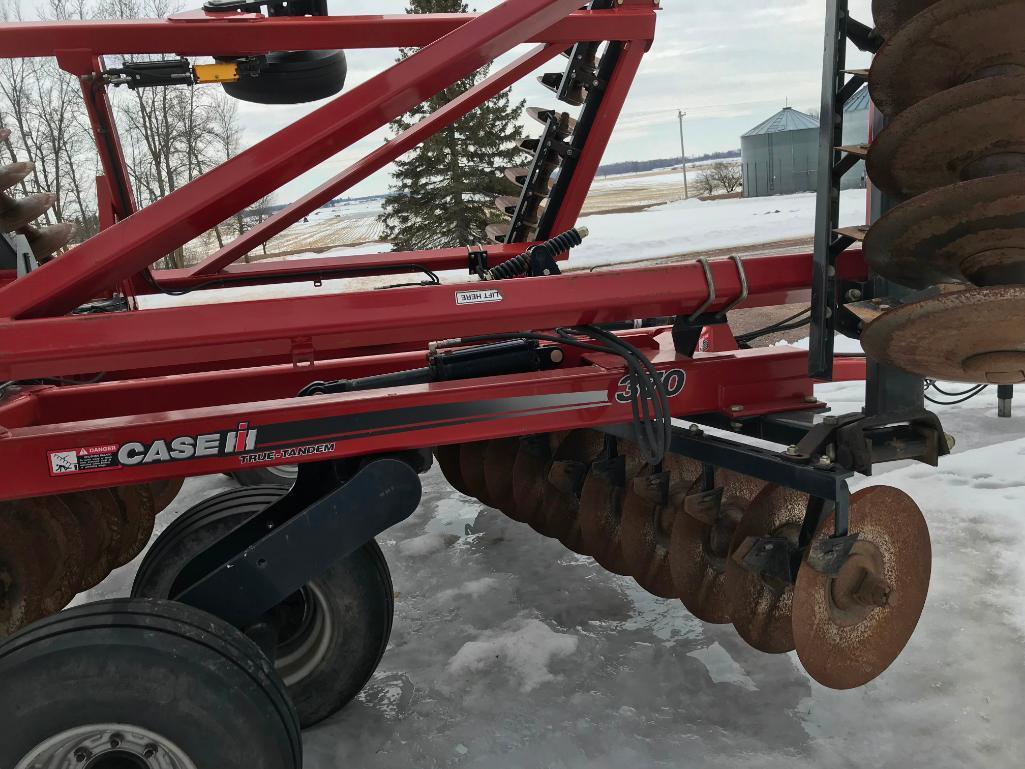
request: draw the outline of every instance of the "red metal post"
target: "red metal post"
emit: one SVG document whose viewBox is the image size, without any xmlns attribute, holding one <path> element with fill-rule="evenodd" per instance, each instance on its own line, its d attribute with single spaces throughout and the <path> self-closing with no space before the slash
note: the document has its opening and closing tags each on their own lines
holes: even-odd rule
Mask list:
<svg viewBox="0 0 1025 769">
<path fill-rule="evenodd" d="M 555 46 L 540 46 L 458 97 L 434 113 L 398 135 L 342 172 L 248 231 L 209 257 L 189 272 L 194 275 L 209 275 L 234 262 L 260 244 L 264 243 L 303 217 L 314 211 L 357 183 L 365 179 L 443 128 L 450 125 L 558 54 L 560 50 Z"/>
<path fill-rule="evenodd" d="M 197 179 L 23 278 L 0 289 L 0 315 L 17 319 L 67 313 L 109 286 L 149 266 L 160 257 L 291 180 L 471 72 L 568 15 L 578 6 L 580 0 L 509 0 L 470 21 L 436 42 Z"/>
</svg>

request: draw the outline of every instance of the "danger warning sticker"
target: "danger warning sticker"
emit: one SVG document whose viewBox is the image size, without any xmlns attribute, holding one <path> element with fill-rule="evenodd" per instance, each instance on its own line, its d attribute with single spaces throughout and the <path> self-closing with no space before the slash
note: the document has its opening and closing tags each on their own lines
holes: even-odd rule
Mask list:
<svg viewBox="0 0 1025 769">
<path fill-rule="evenodd" d="M 54 451 L 48 453 L 51 476 L 55 476 L 73 473 L 93 472 L 114 469 L 121 465 L 118 456 L 119 445 L 106 445 L 102 446 L 86 447 Z"/>
</svg>

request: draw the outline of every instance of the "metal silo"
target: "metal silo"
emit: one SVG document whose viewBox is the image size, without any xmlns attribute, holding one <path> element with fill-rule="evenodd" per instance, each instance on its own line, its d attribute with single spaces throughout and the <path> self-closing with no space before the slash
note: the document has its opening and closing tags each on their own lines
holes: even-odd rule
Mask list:
<svg viewBox="0 0 1025 769">
<path fill-rule="evenodd" d="M 819 133 L 817 119 L 788 106 L 741 137 L 742 162 L 745 198 L 813 191 L 816 187 L 816 176 Z"/>
<path fill-rule="evenodd" d="M 871 101 L 867 84 L 854 94 L 848 101 L 844 107 L 844 120 L 842 138 L 843 145 L 848 146 L 867 144 L 869 139 L 869 118 Z M 841 189 L 865 188 L 867 179 L 865 165 L 865 161 L 860 161 L 842 178 Z"/>
</svg>

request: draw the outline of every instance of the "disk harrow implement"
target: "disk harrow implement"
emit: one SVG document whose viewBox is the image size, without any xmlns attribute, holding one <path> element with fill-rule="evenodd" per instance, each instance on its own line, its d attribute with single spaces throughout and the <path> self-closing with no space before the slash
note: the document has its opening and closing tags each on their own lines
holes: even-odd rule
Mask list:
<svg viewBox="0 0 1025 769">
<path fill-rule="evenodd" d="M 67 763 L 153 766 L 152 745 L 181 765 L 300 769 L 299 729 L 330 716 L 356 695 L 382 659 L 391 629 L 394 592 L 376 537 L 414 514 L 432 455 L 453 487 L 712 624 L 731 624 L 749 645 L 770 654 L 795 650 L 811 676 L 829 687 L 857 687 L 884 672 L 907 642 L 924 606 L 931 554 L 925 518 L 901 491 L 880 485 L 849 495 L 849 477 L 896 459 L 936 464 L 951 445 L 937 418 L 923 409 L 921 380 L 885 366 L 973 382 L 1025 381 L 1021 236 L 1025 233 L 1022 48 L 1011 28 L 1019 4 L 877 0 L 878 32 L 849 20 L 844 0 L 827 0 L 826 109 L 868 79 L 889 123 L 868 152 L 871 226 L 861 251 L 844 252 L 856 236 L 838 229 L 839 178 L 854 156 L 823 165 L 815 253 L 717 259 L 588 272 L 560 268 L 589 233 L 576 223 L 641 60 L 653 41 L 658 0 L 505 0 L 484 14 L 335 17 L 322 1 L 210 0 L 203 10 L 165 20 L 0 23 L 0 57 L 52 57 L 82 88 L 100 159 L 98 234 L 70 249 L 71 227 L 38 222 L 54 198 L 30 188 L 32 167 L 14 160 L 0 171 L 0 467 L 0 638 L 0 678 L 40 695 L 38 710 L 0 686 L 0 721 L 16 722 L 18 741 L 0 745 L 0 765 L 22 768 Z M 235 264 L 241 257 L 551 61 L 566 67 L 539 77 L 560 104 L 526 110 L 541 131 L 520 144 L 530 161 L 509 170 L 486 243 L 442 249 Z M 137 207 L 107 94 L 110 87 L 177 87 L 184 82 L 264 104 L 338 96 L 150 206 Z M 526 42 L 531 48 L 202 262 L 172 271 L 151 268 L 168 254 Z M 47 618 L 148 547 L 156 515 L 173 502 L 185 477 L 219 474 L 255 478 L 282 467 L 283 486 L 233 489 L 194 505 L 163 531 L 143 558 L 130 601 L 99 603 Z M 795 317 L 735 339 L 729 325 L 734 310 L 812 302 L 812 345 L 750 349 L 749 341 L 797 321 Z M 291 298 L 220 301 L 219 289 L 405 273 L 426 273 L 431 281 L 374 291 L 311 291 Z M 233 751 L 191 712 L 149 696 L 154 674 L 197 690 L 205 712 L 232 711 L 254 756 Z M 813 386 L 826 378 L 867 379 L 865 411 L 826 417 Z M 362 48 L 403 48 L 412 52 L 387 70 L 345 91 L 345 57 Z M 841 297 L 864 327 L 860 336 L 874 361 L 832 355 Z M 845 74 L 838 39 L 875 49 L 887 37 L 870 75 Z M 215 298 L 193 304 L 139 310 L 143 297 L 202 290 Z M 44 670 L 45 645 L 59 635 L 70 688 Z M 823 115 L 823 155 L 839 160 L 842 117 Z M 887 277 L 923 293 L 909 298 L 872 294 Z M 105 67 L 110 58 L 170 52 L 177 57 Z M 119 692 L 102 673 L 116 668 L 132 675 Z M 955 39 L 961 21 L 973 37 L 993 33 L 993 44 Z M 452 285 L 438 275 L 456 269 L 470 277 Z M 104 679 L 95 704 L 83 682 Z"/>
<path fill-rule="evenodd" d="M 593 557 L 604 569 L 633 578 L 640 587 L 659 598 L 678 600 L 697 618 L 713 624 L 731 624 L 752 648 L 775 655 L 797 649 L 814 678 L 833 688 L 854 688 L 883 673 L 907 642 L 924 606 L 931 562 L 928 531 L 917 507 L 897 489 L 880 486 L 862 490 L 851 498 L 849 514 L 857 522 L 849 534 L 834 538 L 837 520 L 808 494 L 671 453 L 654 466 L 645 462 L 636 444 L 601 431 L 579 430 L 466 444 L 459 447 L 460 465 L 446 458 L 456 453 L 452 446 L 435 449 L 442 470 L 452 486 L 582 555 Z M 836 548 L 845 551 L 842 558 L 826 558 Z M 480 478 L 480 466 L 487 481 L 467 482 L 467 478 Z M 513 496 L 497 491 L 512 484 Z M 489 488 L 502 503 L 494 505 Z"/>
<path fill-rule="evenodd" d="M 865 351 L 880 361 L 928 378 L 984 384 L 1011 385 L 1025 382 L 1025 299 L 1021 296 L 1025 273 L 1023 186 L 1025 175 L 1025 39 L 1018 33 L 1025 18 L 1025 4 L 1020 0 L 941 0 L 929 3 L 900 0 L 878 0 L 874 4 L 878 26 L 887 38 L 875 57 L 868 79 L 872 97 L 887 122 L 868 152 L 868 173 L 874 184 L 898 203 L 868 230 L 864 243 L 865 257 L 874 271 L 894 282 L 921 291 L 899 301 L 885 296 L 850 307 L 864 327 L 861 337 Z"/>
</svg>

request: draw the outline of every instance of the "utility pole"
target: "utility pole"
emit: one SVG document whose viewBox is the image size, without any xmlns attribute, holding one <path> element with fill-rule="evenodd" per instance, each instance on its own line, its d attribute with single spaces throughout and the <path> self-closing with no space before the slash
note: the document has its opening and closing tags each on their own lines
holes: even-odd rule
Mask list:
<svg viewBox="0 0 1025 769">
<path fill-rule="evenodd" d="M 679 126 L 680 132 L 681 154 L 684 184 L 684 188 L 685 198 L 689 198 L 687 163 L 684 138 L 683 123 L 683 118 L 688 114 L 678 109 Z"/>
</svg>

